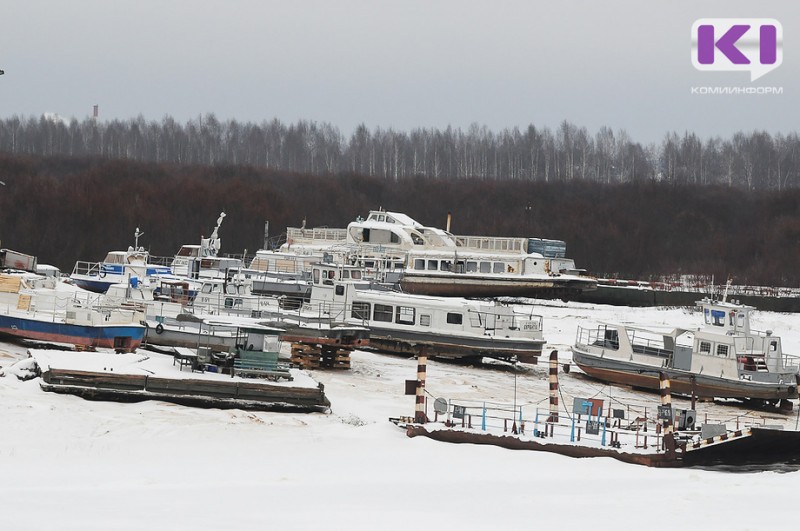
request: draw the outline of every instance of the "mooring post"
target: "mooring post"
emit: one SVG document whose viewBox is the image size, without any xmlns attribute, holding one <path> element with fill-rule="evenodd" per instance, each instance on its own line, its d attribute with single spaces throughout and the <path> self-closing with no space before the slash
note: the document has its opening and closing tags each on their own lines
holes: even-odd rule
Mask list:
<svg viewBox="0 0 800 531">
<path fill-rule="evenodd" d="M 417 381 L 416 394 L 415 423 L 426 423 L 427 421 L 425 410 L 425 399 L 424 392 L 426 376 L 427 357 L 426 350 L 423 346 L 418 355 Z"/>
<path fill-rule="evenodd" d="M 673 419 L 671 397 L 670 380 L 664 371 L 659 373 L 660 386 L 661 404 L 669 410 L 669 415 L 664 415 L 663 422 L 663 444 L 667 454 L 670 457 L 674 457 L 676 446 L 673 431 Z"/>
<path fill-rule="evenodd" d="M 553 350 L 550 355 L 549 368 L 549 383 L 550 405 L 550 415 L 547 422 L 550 428 L 550 436 L 553 437 L 554 425 L 559 422 L 558 399 L 558 369 L 557 350 Z"/>
<path fill-rule="evenodd" d="M 606 430 L 607 418 L 603 423 L 603 429 L 601 441 L 601 446 L 606 446 Z M 598 423 L 600 418 L 598 414 Z"/>
</svg>

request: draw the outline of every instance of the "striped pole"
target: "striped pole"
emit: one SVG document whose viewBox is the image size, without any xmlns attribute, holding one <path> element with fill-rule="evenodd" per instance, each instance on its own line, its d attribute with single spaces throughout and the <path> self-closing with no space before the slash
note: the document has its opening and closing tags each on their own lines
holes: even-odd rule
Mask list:
<svg viewBox="0 0 800 531">
<path fill-rule="evenodd" d="M 676 449 L 673 431 L 673 414 L 670 413 L 669 418 L 663 419 L 663 440 L 664 448 L 668 455 L 674 455 Z M 660 372 L 659 377 L 661 402 L 662 406 L 669 407 L 672 412 L 670 381 L 665 372 Z"/>
<path fill-rule="evenodd" d="M 547 421 L 550 426 L 550 434 L 552 437 L 553 431 L 553 424 L 559 423 L 558 392 L 558 369 L 557 350 L 553 350 L 550 355 L 549 370 L 550 415 Z"/>
<path fill-rule="evenodd" d="M 424 405 L 424 392 L 426 375 L 427 355 L 425 347 L 422 347 L 418 355 L 417 381 L 416 392 L 415 422 L 423 424 L 427 422 Z"/>
</svg>

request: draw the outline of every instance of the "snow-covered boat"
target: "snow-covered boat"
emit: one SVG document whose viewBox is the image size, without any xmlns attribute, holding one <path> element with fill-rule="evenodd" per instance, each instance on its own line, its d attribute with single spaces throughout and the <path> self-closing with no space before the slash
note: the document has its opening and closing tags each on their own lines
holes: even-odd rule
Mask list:
<svg viewBox="0 0 800 531">
<path fill-rule="evenodd" d="M 150 263 L 150 255 L 144 248 L 138 246 L 138 238 L 144 234 L 137 228 L 135 234 L 135 245 L 124 251 L 110 251 L 102 262 L 95 262 L 77 261 L 70 278 L 79 288 L 98 293 L 105 293 L 109 287 L 115 284 L 126 284 L 132 281 L 136 283 L 145 282 L 152 278 L 172 275 L 171 269 L 167 266 Z"/>
<path fill-rule="evenodd" d="M 702 327 L 693 331 L 679 328 L 669 331 L 658 331 L 621 324 L 599 324 L 592 328 L 579 327 L 576 342 L 572 349 L 572 357 L 575 364 L 588 375 L 599 380 L 655 390 L 659 388 L 659 373 L 664 373 L 671 379 L 673 392 L 698 397 L 758 400 L 773 405 L 779 401 L 798 397 L 798 358 L 783 353 L 781 339 L 770 331 L 760 332 L 750 329 L 750 314 L 755 308 L 726 300 L 718 301 L 704 299 L 697 303 L 702 312 L 704 322 Z M 786 400 L 782 405 L 791 408 L 790 403 Z"/>
<path fill-rule="evenodd" d="M 574 261 L 565 257 L 566 245 L 562 241 L 533 238 L 516 238 L 477 236 L 455 236 L 447 230 L 424 226 L 405 214 L 372 210 L 366 219 L 357 219 L 345 229 L 317 228 L 287 228 L 287 241 L 280 251 L 307 254 L 326 252 L 336 253 L 343 259 L 367 268 L 379 266 L 402 272 L 401 286 L 407 293 L 455 296 L 488 296 L 567 297 L 596 287 L 596 281 L 575 267 Z"/>
<path fill-rule="evenodd" d="M 225 276 L 227 270 L 241 268 L 243 264 L 242 259 L 219 256 L 222 241 L 219 235 L 219 229 L 226 215 L 222 211 L 209 238 L 201 238 L 200 244 L 190 244 L 182 246 L 173 259 L 170 266 L 173 274 L 177 276 L 194 278 L 207 277 L 217 278 Z"/>
<path fill-rule="evenodd" d="M 34 275 L 11 275 L 1 274 L 0 279 L 0 333 L 24 339 L 71 344 L 84 347 L 104 347 L 123 352 L 133 351 L 139 346 L 144 336 L 145 327 L 140 323 L 144 316 L 135 310 L 121 307 L 103 305 L 95 294 L 84 292 L 63 292 L 55 289 L 54 280 Z"/>
<path fill-rule="evenodd" d="M 424 347 L 430 357 L 478 360 L 483 357 L 536 363 L 544 342 L 542 334 L 542 317 L 531 313 L 520 313 L 512 307 L 495 301 L 483 301 L 460 298 L 416 295 L 390 290 L 352 278 L 360 270 L 332 264 L 315 264 L 312 270 L 312 297 L 296 311 L 286 301 L 278 311 L 286 322 L 294 318 L 310 323 L 323 319 L 350 325 L 360 325 L 369 329 L 369 348 L 387 352 L 415 355 Z"/>
</svg>

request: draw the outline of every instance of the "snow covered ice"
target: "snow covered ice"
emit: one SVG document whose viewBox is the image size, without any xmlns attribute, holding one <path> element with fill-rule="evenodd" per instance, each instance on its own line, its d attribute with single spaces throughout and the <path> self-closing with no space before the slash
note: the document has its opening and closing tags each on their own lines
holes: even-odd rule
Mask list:
<svg viewBox="0 0 800 531">
<path fill-rule="evenodd" d="M 540 452 L 513 451 L 487 446 L 444 444 L 422 437 L 410 439 L 387 418 L 413 414 L 414 396 L 404 396 L 404 381 L 416 377 L 416 360 L 356 351 L 349 371 L 311 371 L 314 379 L 323 383 L 332 405 L 332 413 L 274 413 L 192 408 L 154 401 L 129 404 L 91 401 L 39 390 L 39 379 L 21 381 L 10 372 L 0 379 L 0 399 L 3 427 L 0 433 L 0 496 L 4 504 L 0 520 L 4 529 L 406 529 L 419 527 L 444 529 L 621 529 L 636 525 L 652 529 L 774 529 L 794 521 L 798 472 L 725 472 L 694 469 L 650 469 L 604 458 L 576 459 Z M 657 326 L 699 326 L 699 315 L 683 309 L 632 309 L 547 301 L 542 307 L 548 351 L 555 348 L 566 362 L 578 323 L 616 319 Z M 434 397 L 513 401 L 514 378 L 510 371 L 462 366 L 429 360 L 427 389 Z M 566 396 L 602 394 L 656 404 L 658 397 L 585 380 L 574 371 L 561 375 L 561 387 Z M 770 329 L 783 338 L 785 352 L 800 354 L 800 315 L 757 312 L 753 318 L 758 329 Z M 547 396 L 547 367 L 542 363 L 517 376 L 517 403 L 537 404 Z M 25 346 L 1 343 L 0 366 L 6 368 L 27 355 Z M 701 403 L 697 410 L 732 417 L 751 412 L 740 407 Z M 763 413 L 770 423 L 795 428 L 796 412 L 787 416 Z"/>
</svg>

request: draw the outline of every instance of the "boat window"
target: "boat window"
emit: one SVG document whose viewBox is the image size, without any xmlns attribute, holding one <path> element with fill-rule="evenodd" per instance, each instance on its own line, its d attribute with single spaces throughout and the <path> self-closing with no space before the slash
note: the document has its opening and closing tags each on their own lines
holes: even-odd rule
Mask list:
<svg viewBox="0 0 800 531">
<path fill-rule="evenodd" d="M 700 353 L 703 354 L 710 354 L 711 350 L 711 343 L 706 341 L 701 341 L 700 344 Z"/>
<path fill-rule="evenodd" d="M 368 320 L 370 313 L 370 303 L 366 302 L 354 302 L 352 306 L 351 313 L 352 318 L 364 320 Z"/>
<path fill-rule="evenodd" d="M 408 324 L 413 325 L 415 322 L 415 309 L 412 307 L 398 306 L 396 310 L 396 318 L 395 322 L 399 324 Z"/>
<path fill-rule="evenodd" d="M 351 278 L 357 280 L 362 278 L 361 271 L 359 270 L 354 270 L 352 271 L 351 272 Z"/>
<path fill-rule="evenodd" d="M 497 274 L 504 273 L 506 269 L 505 263 L 500 262 L 497 262 L 493 263 L 493 273 Z"/>
<path fill-rule="evenodd" d="M 465 265 L 464 261 L 458 261 L 456 262 L 455 271 L 457 273 L 464 273 L 465 271 Z"/>
<path fill-rule="evenodd" d="M 392 306 L 379 304 L 375 304 L 374 308 L 373 319 L 374 321 L 387 322 L 392 322 L 393 318 L 393 312 L 394 308 Z"/>
<path fill-rule="evenodd" d="M 332 270 L 330 270 L 326 272 L 323 272 L 323 284 L 329 285 L 333 285 L 333 280 L 335 276 L 335 272 Z"/>
<path fill-rule="evenodd" d="M 452 324 L 461 325 L 463 321 L 463 315 L 459 313 L 449 313 L 447 314 L 447 318 L 446 320 L 448 324 Z"/>
<path fill-rule="evenodd" d="M 729 314 L 729 322 L 730 326 L 734 326 L 735 322 L 735 315 L 736 315 L 734 311 L 731 311 Z"/>
<path fill-rule="evenodd" d="M 362 231 L 362 241 L 365 242 L 369 242 L 370 240 L 370 229 L 365 227 Z"/>
<path fill-rule="evenodd" d="M 738 322 L 738 326 L 741 328 L 743 328 L 745 324 L 745 314 L 742 312 L 741 312 L 737 314 Z"/>
<path fill-rule="evenodd" d="M 390 235 L 390 243 L 400 243 L 400 239 L 399 235 L 398 235 L 393 232 Z"/>
<path fill-rule="evenodd" d="M 430 270 L 434 271 L 438 269 L 438 260 L 428 260 L 427 263 L 427 269 Z"/>
<path fill-rule="evenodd" d="M 314 269 L 313 272 L 313 280 L 314 284 L 319 284 L 320 280 L 320 270 L 318 269 Z"/>
<path fill-rule="evenodd" d="M 415 259 L 414 262 L 414 269 L 417 270 L 424 270 L 425 268 L 425 260 L 423 259 Z"/>
<path fill-rule="evenodd" d="M 491 271 L 491 262 L 481 262 L 480 265 L 480 272 L 483 273 L 490 273 Z"/>
<path fill-rule="evenodd" d="M 411 233 L 411 237 L 413 244 L 418 245 L 423 245 L 424 241 L 422 237 L 415 233 Z"/>
<path fill-rule="evenodd" d="M 427 314 L 421 314 L 419 324 L 422 326 L 430 326 L 431 322 L 431 316 Z"/>
<path fill-rule="evenodd" d="M 384 215 L 380 215 L 377 217 L 377 221 L 380 222 L 381 222 L 385 221 L 385 217 Z"/>
<path fill-rule="evenodd" d="M 208 284 L 204 284 L 202 287 L 202 292 L 207 294 L 212 292 L 212 285 Z"/>
<path fill-rule="evenodd" d="M 479 269 L 476 268 L 478 267 L 477 262 L 473 261 L 469 261 L 467 262 L 466 263 L 466 272 L 475 272 Z"/>
<path fill-rule="evenodd" d="M 335 294 L 338 296 L 343 296 L 344 294 L 344 286 L 342 285 L 339 285 L 335 286 Z"/>
<path fill-rule="evenodd" d="M 440 270 L 443 271 L 451 271 L 452 266 L 452 262 L 443 260 L 440 263 Z"/>
<path fill-rule="evenodd" d="M 728 345 L 720 344 L 718 345 L 717 346 L 717 355 L 723 357 L 728 357 Z"/>
<path fill-rule="evenodd" d="M 705 324 L 710 324 L 710 310 L 707 308 L 705 308 L 704 311 L 704 316 Z"/>
<path fill-rule="evenodd" d="M 725 326 L 725 312 L 720 310 L 711 310 L 712 325 L 717 326 Z"/>
<path fill-rule="evenodd" d="M 777 351 L 777 348 L 778 342 L 774 340 L 769 342 L 769 349 L 772 353 L 773 352 Z"/>
<path fill-rule="evenodd" d="M 226 294 L 236 295 L 236 286 L 231 284 L 230 284 L 226 286 L 225 289 Z"/>
<path fill-rule="evenodd" d="M 224 303 L 225 308 L 232 308 L 234 300 L 230 297 L 226 297 Z"/>
</svg>

